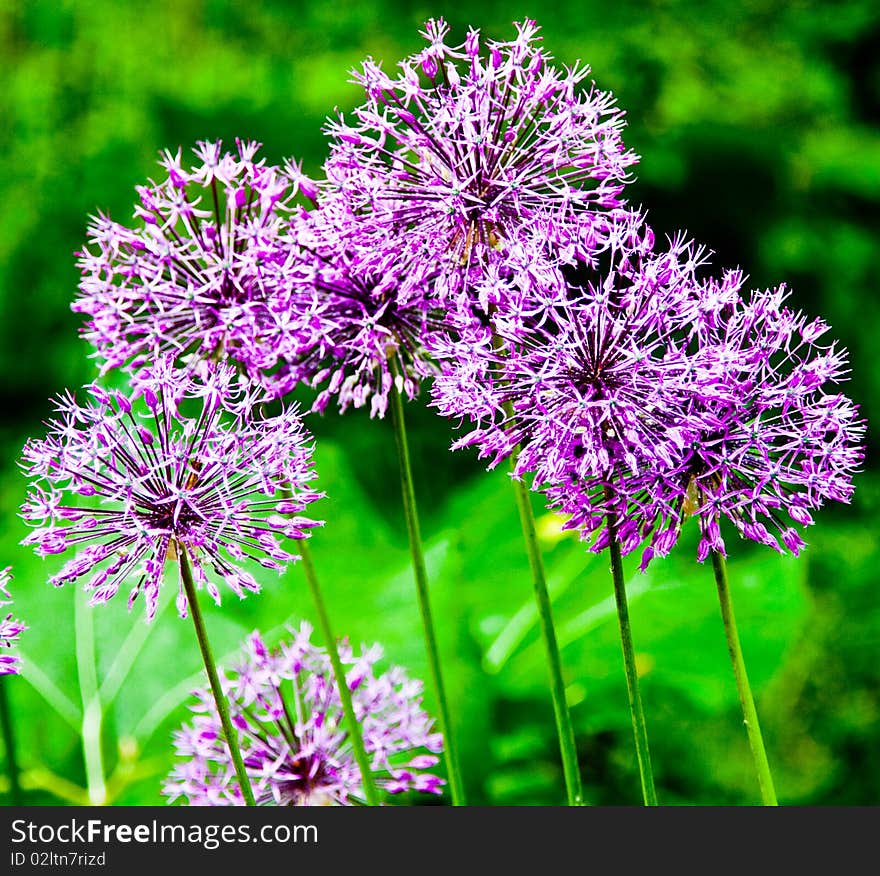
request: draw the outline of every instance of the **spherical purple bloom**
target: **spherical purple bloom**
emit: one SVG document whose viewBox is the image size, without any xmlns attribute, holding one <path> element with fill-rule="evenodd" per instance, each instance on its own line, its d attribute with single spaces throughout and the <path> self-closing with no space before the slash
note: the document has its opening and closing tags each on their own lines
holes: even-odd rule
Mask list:
<svg viewBox="0 0 880 876">
<path fill-rule="evenodd" d="M 402 268 L 392 263 L 381 272 L 359 255 L 350 218 L 328 207 L 301 214 L 292 224 L 289 241 L 291 256 L 288 260 L 290 284 L 279 295 L 274 311 L 285 316 L 287 327 L 278 351 L 285 363 L 273 376 L 272 394 L 281 394 L 302 381 L 319 390 L 312 409 L 323 413 L 332 397 L 336 397 L 341 410 L 370 404 L 371 416 L 384 416 L 397 371 L 401 390 L 411 399 L 416 396 L 421 380 L 437 371 L 424 348 L 425 337 L 441 325 L 445 314 L 434 302 L 429 288 L 401 299 Z"/>
<path fill-rule="evenodd" d="M 353 119 L 340 118 L 327 126 L 334 143 L 325 166 L 328 196 L 343 198 L 363 223 L 370 242 L 363 255 L 384 266 L 389 250 L 405 270 L 403 294 L 433 281 L 441 299 L 464 292 L 486 310 L 524 286 L 562 287 L 558 265 L 591 258 L 606 243 L 607 213 L 621 206 L 621 193 L 637 158 L 622 142 L 623 115 L 610 94 L 585 83 L 590 71 L 579 63 L 561 70 L 551 65 L 552 57 L 541 49 L 538 28 L 532 20 L 518 23 L 513 41 L 482 41 L 478 31 L 470 30 L 463 45 L 447 45 L 448 27 L 442 19 L 428 21 L 423 35 L 429 46 L 399 64 L 400 72 L 392 77 L 370 58 L 353 77 L 365 90 L 365 103 L 353 111 Z"/>
<path fill-rule="evenodd" d="M 433 404 L 449 417 L 472 420 L 474 428 L 452 446 L 473 446 L 494 465 L 517 451 L 515 474 L 534 473 L 536 485 L 570 479 L 599 482 L 615 490 L 617 482 L 648 465 L 671 465 L 691 438 L 679 415 L 690 379 L 690 362 L 679 341 L 696 312 L 694 272 L 704 256 L 701 250 L 677 237 L 665 252 L 653 251 L 653 235 L 647 226 L 632 226 L 626 246 L 615 252 L 610 268 L 583 287 L 570 287 L 566 303 L 540 309 L 527 319 L 520 314 L 513 320 L 500 309 L 488 325 L 474 325 L 459 338 L 450 337 L 435 349 L 444 373 L 433 382 Z"/>
<path fill-rule="evenodd" d="M 272 289 L 284 280 L 283 255 L 278 252 L 277 238 L 289 220 L 297 192 L 314 195 L 314 187 L 291 162 L 283 170 L 256 159 L 259 143 L 237 141 L 235 153 L 223 153 L 221 142 L 199 142 L 194 150 L 199 162 L 185 169 L 179 153 L 165 152 L 160 162 L 168 177 L 136 188 L 140 199 L 133 216 L 139 224 L 132 229 L 100 214 L 91 220 L 88 245 L 78 256 L 82 276 L 73 309 L 88 316 L 82 333 L 95 347 L 104 372 L 116 367 L 137 369 L 162 353 L 188 354 L 219 359 L 229 354 L 256 376 L 276 364 L 277 321 L 268 304 Z"/>
<path fill-rule="evenodd" d="M 80 405 L 70 393 L 57 399 L 58 417 L 49 423 L 48 437 L 25 444 L 23 468 L 33 481 L 21 516 L 37 529 L 23 540 L 44 556 L 76 550 L 76 555 L 50 580 L 57 586 L 91 573 L 85 585 L 93 603 L 107 602 L 129 578 L 134 579 L 128 606 L 143 592 L 148 621 L 154 616 L 164 569 L 183 552 L 189 559 L 197 586 L 205 589 L 219 603 L 220 593 L 209 571 L 224 581 L 241 598 L 260 587 L 243 565 L 252 560 L 277 571 L 296 558 L 281 548 L 278 536 L 300 540 L 318 522 L 296 515 L 320 495 L 307 488 L 314 476 L 311 445 L 295 407 L 289 407 L 274 416 L 265 416 L 258 393 L 239 384 L 232 366 L 218 366 L 201 380 L 176 369 L 170 356 L 139 372 L 135 391 L 130 396 L 93 385 L 86 387 L 93 401 Z M 188 607 L 181 580 L 177 608 L 183 617 Z"/>
<path fill-rule="evenodd" d="M 247 641 L 243 660 L 222 682 L 238 732 L 243 758 L 258 804 L 286 806 L 309 805 L 350 805 L 364 802 L 362 776 L 351 746 L 330 660 L 325 650 L 310 643 L 311 627 L 304 622 L 291 638 L 274 649 L 268 649 L 257 631 Z M 439 794 L 443 781 L 428 770 L 437 764 L 443 741 L 421 704 L 422 682 L 411 680 L 398 666 L 380 674 L 374 669 L 383 652 L 377 644 L 357 656 L 347 642 L 339 642 L 340 656 L 376 784 L 391 794 L 412 790 Z M 181 759 L 165 782 L 163 793 L 172 801 L 182 798 L 189 805 L 244 805 L 211 692 L 204 689 L 195 691 L 194 720 L 175 733 L 175 749 Z"/>
<path fill-rule="evenodd" d="M 17 646 L 19 635 L 28 628 L 9 613 L 4 617 L 0 617 L 0 675 L 20 674 L 20 659 L 16 654 L 8 653 L 7 649 Z M 10 566 L 0 571 L 0 608 L 13 604 L 8 591 L 8 585 L 12 577 Z"/>
<path fill-rule="evenodd" d="M 642 569 L 656 556 L 668 554 L 689 518 L 695 518 L 701 532 L 697 556 L 702 562 L 712 550 L 726 552 L 719 521 L 727 517 L 741 536 L 796 555 L 805 544 L 792 523 L 805 526 L 814 522 L 811 513 L 829 499 L 848 503 L 853 491 L 852 478 L 863 458 L 864 423 L 852 401 L 835 389 L 848 373 L 846 353 L 835 344 L 818 343 L 829 327 L 820 320 L 811 320 L 787 306 L 788 293 L 783 286 L 746 297 L 723 295 L 726 305 L 717 308 L 718 290 L 738 290 L 744 280 L 739 272 L 729 272 L 721 283 L 706 283 L 701 318 L 696 324 L 691 390 L 683 420 L 690 437 L 672 463 L 645 469 L 629 480 L 618 499 L 620 514 L 629 520 L 634 535 L 630 548 L 651 537 L 642 559 Z M 550 492 L 559 510 L 573 514 L 567 525 L 588 533 L 600 527 L 589 486 L 574 479 Z"/>
</svg>

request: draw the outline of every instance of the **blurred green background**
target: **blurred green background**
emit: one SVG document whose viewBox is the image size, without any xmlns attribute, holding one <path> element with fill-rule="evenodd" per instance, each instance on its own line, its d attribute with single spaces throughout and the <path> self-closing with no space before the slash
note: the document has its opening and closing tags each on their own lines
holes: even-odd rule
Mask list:
<svg viewBox="0 0 880 876">
<path fill-rule="evenodd" d="M 69 305 L 78 279 L 73 252 L 82 245 L 88 214 L 102 208 L 122 222 L 132 216 L 134 185 L 157 173 L 157 152 L 205 138 L 259 139 L 270 162 L 298 156 L 317 175 L 324 156 L 323 119 L 358 100 L 347 72 L 369 53 L 389 66 L 419 47 L 423 19 L 444 14 L 462 38 L 468 24 L 502 40 L 512 35 L 511 22 L 535 13 L 521 3 L 306 3 L 181 0 L 152 2 L 0 2 L 0 372 L 4 379 L 0 409 L 0 565 L 14 565 L 15 610 L 31 627 L 23 638 L 24 677 L 5 680 L 13 704 L 28 802 L 158 803 L 160 781 L 171 765 L 170 731 L 182 722 L 200 662 L 192 630 L 170 607 L 149 627 L 123 601 L 90 611 L 71 587 L 55 591 L 45 581 L 58 563 L 38 560 L 17 544 L 26 531 L 15 515 L 26 488 L 16 464 L 21 445 L 50 413 L 49 396 L 95 377 Z M 754 287 L 790 283 L 799 307 L 824 316 L 852 355 L 851 393 L 870 420 L 880 395 L 880 370 L 875 351 L 880 265 L 880 9 L 875 2 L 562 2 L 539 18 L 547 48 L 561 63 L 583 58 L 629 113 L 628 144 L 643 156 L 630 201 L 644 205 L 659 232 L 688 231 L 714 250 L 716 267 L 742 265 Z M 851 507 L 826 508 L 806 536 L 810 547 L 798 561 L 730 539 L 732 588 L 745 651 L 781 802 L 792 804 L 876 804 L 880 782 L 880 689 L 877 521 L 880 481 L 869 459 Z M 424 398 L 408 409 L 433 591 L 470 799 L 477 804 L 550 804 L 565 799 L 545 672 L 511 486 L 504 471 L 486 474 L 470 453 L 449 454 L 450 427 L 424 407 Z M 759 801 L 709 569 L 695 563 L 692 531 L 674 556 L 643 575 L 627 563 L 633 628 L 660 799 L 669 804 L 750 804 Z M 357 642 L 382 641 L 388 658 L 424 678 L 426 669 L 403 522 L 390 424 L 357 413 L 312 418 L 327 524 L 312 542 L 337 629 Z M 593 804 L 637 804 L 640 797 L 606 558 L 590 557 L 537 503 L 587 798 Z M 253 627 L 277 639 L 286 620 L 313 616 L 300 570 L 294 567 L 283 580 L 267 576 L 264 594 L 207 611 L 218 654 L 229 654 Z"/>
</svg>

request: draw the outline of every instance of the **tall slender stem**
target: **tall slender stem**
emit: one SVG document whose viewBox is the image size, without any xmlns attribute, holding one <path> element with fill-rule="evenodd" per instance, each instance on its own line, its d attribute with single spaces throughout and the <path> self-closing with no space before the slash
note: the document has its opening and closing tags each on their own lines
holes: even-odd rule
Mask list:
<svg viewBox="0 0 880 876">
<path fill-rule="evenodd" d="M 104 768 L 102 741 L 103 710 L 97 676 L 93 609 L 89 607 L 87 595 L 81 591 L 75 595 L 75 607 L 76 661 L 82 705 L 81 738 L 89 802 L 93 805 L 104 805 L 107 801 L 107 787 Z"/>
<path fill-rule="evenodd" d="M 404 417 L 401 392 L 395 379 L 395 386 L 390 393 L 393 425 L 398 455 L 404 509 L 407 525 L 414 574 L 427 652 L 430 673 L 438 705 L 438 719 L 445 746 L 445 753 L 451 798 L 454 806 L 466 805 L 455 741 L 453 736 L 449 709 L 442 676 L 438 647 L 429 598 L 427 571 L 422 546 Z M 392 373 L 396 379 L 399 373 L 392 359 Z"/>
<path fill-rule="evenodd" d="M 753 697 L 748 679 L 744 660 L 737 630 L 731 598 L 725 560 L 723 555 L 713 549 L 712 556 L 714 573 L 729 652 L 733 667 L 738 693 L 751 750 L 757 773 L 762 800 L 765 806 L 777 806 L 778 804 Z"/>
<path fill-rule="evenodd" d="M 314 602 L 332 666 L 356 760 L 361 772 L 365 798 L 369 806 L 376 806 L 380 804 L 370 761 L 365 748 L 361 731 L 354 709 L 351 693 L 342 664 L 315 570 L 310 548 L 305 538 L 298 543 L 306 578 Z"/>
<path fill-rule="evenodd" d="M 609 535 L 609 548 L 611 560 L 611 567 L 629 699 L 634 738 L 645 806 L 654 806 L 658 804 L 651 763 L 645 718 L 641 699 L 629 618 L 621 554 L 614 514 L 610 512 L 605 516 Z"/>
<path fill-rule="evenodd" d="M 561 661 L 552 614 L 552 607 L 547 587 L 544 565 L 536 533 L 535 521 L 527 485 L 524 480 L 514 479 L 521 524 L 531 570 L 535 596 L 550 677 L 550 687 L 569 805 L 574 806 L 583 805 L 583 795 L 573 727 L 565 696 L 565 687 L 562 672 Z M 516 459 L 515 454 L 511 459 L 514 468 Z"/>
<path fill-rule="evenodd" d="M 7 772 L 10 785 L 10 796 L 13 806 L 23 806 L 23 799 L 19 776 L 20 771 L 17 760 L 14 728 L 7 690 L 8 678 L 0 676 L 0 725 L 5 748 Z"/>
<path fill-rule="evenodd" d="M 245 803 L 248 807 L 256 805 L 249 778 L 245 769 L 238 743 L 238 735 L 230 719 L 228 702 L 221 686 L 200 608 L 186 550 L 181 544 L 178 549 L 181 574 L 202 657 L 224 733 Z"/>
</svg>

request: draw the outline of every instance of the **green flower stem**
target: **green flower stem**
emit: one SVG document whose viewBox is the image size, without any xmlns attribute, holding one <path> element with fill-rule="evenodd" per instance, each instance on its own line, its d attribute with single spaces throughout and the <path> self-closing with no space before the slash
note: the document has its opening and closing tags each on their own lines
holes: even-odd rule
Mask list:
<svg viewBox="0 0 880 876">
<path fill-rule="evenodd" d="M 392 359 L 392 373 L 395 378 L 395 386 L 389 394 L 400 470 L 403 503 L 407 526 L 414 573 L 431 677 L 438 705 L 438 723 L 444 740 L 445 752 L 451 799 L 454 806 L 465 806 L 465 796 L 451 723 L 450 714 L 442 677 L 437 640 L 430 606 L 427 574 L 421 539 L 405 424 L 401 391 L 397 386 L 398 369 Z"/>
<path fill-rule="evenodd" d="M 240 752 L 237 733 L 230 719 L 228 701 L 222 689 L 198 601 L 188 557 L 183 546 L 178 544 L 180 568 L 190 612 L 192 617 L 204 664 L 230 753 L 245 803 L 248 807 L 256 804 L 249 778 L 245 769 Z"/>
<path fill-rule="evenodd" d="M 645 806 L 657 806 L 658 804 L 651 763 L 646 725 L 640 693 L 631 632 L 620 547 L 614 515 L 610 513 L 605 517 L 609 535 L 609 548 L 611 560 L 611 568 L 628 692 L 635 744 Z"/>
<path fill-rule="evenodd" d="M 573 727 L 565 696 L 565 687 L 562 672 L 561 661 L 552 614 L 552 608 L 547 585 L 543 561 L 537 538 L 534 515 L 532 510 L 528 486 L 523 479 L 514 479 L 518 508 L 532 575 L 535 596 L 550 676 L 550 687 L 569 805 L 574 806 L 583 805 L 583 796 Z M 515 453 L 512 458 L 512 467 L 516 465 Z"/>
<path fill-rule="evenodd" d="M 99 691 L 96 662 L 94 614 L 86 593 L 81 590 L 75 594 L 74 605 L 75 645 L 78 682 L 82 706 L 80 732 L 88 798 L 91 805 L 107 805 L 107 789 L 103 757 L 102 730 L 104 711 Z"/>
<path fill-rule="evenodd" d="M 380 805 L 372 769 L 364 744 L 360 725 L 356 717 L 345 673 L 338 651 L 336 639 L 333 633 L 319 584 L 307 538 L 299 541 L 299 550 L 308 585 L 314 602 L 332 666 L 356 760 L 361 772 L 365 797 L 368 805 L 373 806 Z"/>
<path fill-rule="evenodd" d="M 748 678 L 738 635 L 730 593 L 725 559 L 723 555 L 713 549 L 712 558 L 714 572 L 728 647 L 749 742 L 758 777 L 762 801 L 765 806 L 777 806 L 778 804 L 755 705 Z"/>
<path fill-rule="evenodd" d="M 8 677 L 0 678 L 0 726 L 4 743 L 6 758 L 7 772 L 9 779 L 12 805 L 17 806 L 23 805 L 22 791 L 19 779 L 19 768 L 16 755 L 15 735 L 8 695 Z"/>
</svg>

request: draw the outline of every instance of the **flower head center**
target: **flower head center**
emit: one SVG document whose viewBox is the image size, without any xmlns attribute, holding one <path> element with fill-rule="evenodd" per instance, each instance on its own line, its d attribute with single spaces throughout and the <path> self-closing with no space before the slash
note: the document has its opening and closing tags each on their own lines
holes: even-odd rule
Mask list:
<svg viewBox="0 0 880 876">
<path fill-rule="evenodd" d="M 337 781 L 334 770 L 327 762 L 321 751 L 306 755 L 300 752 L 289 761 L 286 778 L 279 782 L 279 789 L 282 805 L 321 805 L 332 801 L 332 794 L 329 790 Z"/>
</svg>

